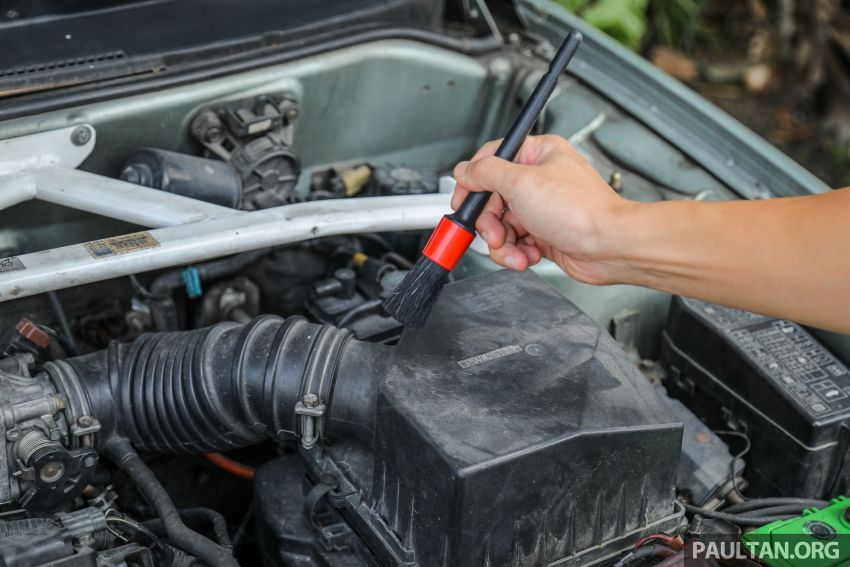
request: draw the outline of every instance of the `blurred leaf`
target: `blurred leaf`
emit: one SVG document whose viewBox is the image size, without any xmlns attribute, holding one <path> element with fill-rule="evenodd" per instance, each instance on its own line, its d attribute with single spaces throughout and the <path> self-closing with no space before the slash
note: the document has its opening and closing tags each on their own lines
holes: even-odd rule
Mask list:
<svg viewBox="0 0 850 567">
<path fill-rule="evenodd" d="M 658 40 L 663 44 L 680 48 L 687 48 L 691 46 L 700 25 L 703 0 L 651 0 L 649 7 L 650 24 Z"/>
<path fill-rule="evenodd" d="M 635 50 L 639 48 L 647 28 L 646 19 L 646 13 L 648 0 L 556 0 L 559 4 L 576 13 L 592 25 L 612 36 L 621 43 Z"/>
<path fill-rule="evenodd" d="M 702 8 L 705 0 L 556 0 L 559 4 L 576 13 L 592 25 L 612 36 L 621 43 L 634 50 L 640 49 L 649 29 L 660 43 L 679 48 L 687 48 L 691 46 L 701 22 Z"/>
<path fill-rule="evenodd" d="M 600 0 L 582 12 L 582 15 L 588 22 L 607 33 L 625 45 L 635 50 L 639 48 L 647 27 L 646 20 L 646 11 L 648 0 Z"/>
</svg>

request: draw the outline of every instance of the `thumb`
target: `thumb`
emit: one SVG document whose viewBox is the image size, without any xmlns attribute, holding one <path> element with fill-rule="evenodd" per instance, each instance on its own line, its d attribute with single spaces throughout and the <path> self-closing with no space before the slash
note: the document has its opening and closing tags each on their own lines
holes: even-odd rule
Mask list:
<svg viewBox="0 0 850 567">
<path fill-rule="evenodd" d="M 498 193 L 508 198 L 515 190 L 517 184 L 526 166 L 515 164 L 494 156 L 488 156 L 469 162 L 462 162 L 456 167 L 454 172 L 459 184 L 471 191 L 488 191 Z"/>
</svg>

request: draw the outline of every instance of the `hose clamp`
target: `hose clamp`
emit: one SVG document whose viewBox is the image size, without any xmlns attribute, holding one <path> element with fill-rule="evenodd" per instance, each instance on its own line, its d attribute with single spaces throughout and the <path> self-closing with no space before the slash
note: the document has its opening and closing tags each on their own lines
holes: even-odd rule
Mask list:
<svg viewBox="0 0 850 567">
<path fill-rule="evenodd" d="M 307 393 L 296 403 L 295 410 L 295 414 L 301 416 L 301 443 L 303 448 L 308 450 L 312 448 L 321 436 L 321 418 L 325 415 L 326 407 L 317 394 L 311 393 Z"/>
</svg>

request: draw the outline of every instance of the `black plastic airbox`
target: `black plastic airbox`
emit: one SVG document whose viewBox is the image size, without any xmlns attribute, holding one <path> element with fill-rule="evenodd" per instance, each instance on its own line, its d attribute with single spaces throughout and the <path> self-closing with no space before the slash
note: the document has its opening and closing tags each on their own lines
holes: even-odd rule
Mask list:
<svg viewBox="0 0 850 567">
<path fill-rule="evenodd" d="M 674 489 L 683 428 L 656 389 L 641 375 L 610 335 L 537 275 L 503 271 L 465 280 L 446 286 L 425 328 L 404 333 L 377 392 L 374 439 L 367 465 L 353 446 L 334 444 L 323 453 L 359 487 L 358 494 L 335 499 L 342 514 L 381 564 L 466 567 L 594 564 L 633 545 L 638 537 L 672 528 L 683 518 L 674 503 Z M 287 536 L 294 545 L 299 538 L 285 535 L 273 517 L 277 511 L 272 504 L 260 513 L 277 533 L 283 550 Z M 323 552 L 314 564 L 350 565 Z"/>
<path fill-rule="evenodd" d="M 681 427 L 646 379 L 636 369 L 610 335 L 537 275 L 501 272 L 456 283 L 446 289 L 424 329 L 407 333 L 396 351 L 395 362 L 380 388 L 373 497 L 422 565 L 540 565 L 589 550 L 604 553 L 602 547 L 634 532 L 674 515 L 673 490 L 681 441 Z"/>
</svg>

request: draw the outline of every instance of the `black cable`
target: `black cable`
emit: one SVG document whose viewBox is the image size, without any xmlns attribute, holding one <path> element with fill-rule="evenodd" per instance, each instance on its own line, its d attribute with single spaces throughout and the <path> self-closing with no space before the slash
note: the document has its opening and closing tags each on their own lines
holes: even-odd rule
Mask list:
<svg viewBox="0 0 850 567">
<path fill-rule="evenodd" d="M 67 317 L 58 295 L 55 291 L 48 291 L 47 295 L 61 332 L 59 336 L 59 339 L 68 354 L 72 356 L 77 356 L 79 351 L 73 337 Z"/>
<path fill-rule="evenodd" d="M 151 298 L 152 294 L 139 280 L 135 274 L 131 274 L 129 277 L 131 284 L 131 286 L 136 294 L 146 298 Z"/>
<path fill-rule="evenodd" d="M 643 546 L 630 552 L 618 560 L 612 567 L 627 567 L 638 563 L 646 559 L 653 558 L 666 558 L 674 555 L 676 551 L 663 545 L 655 544 Z"/>
<path fill-rule="evenodd" d="M 724 512 L 738 514 L 744 512 L 776 506 L 796 506 L 801 509 L 812 508 L 822 508 L 829 503 L 822 500 L 785 497 L 768 497 L 764 498 L 751 499 L 746 502 L 730 506 L 721 510 Z"/>
<path fill-rule="evenodd" d="M 412 268 L 414 264 L 409 260 L 400 254 L 396 252 L 390 251 L 381 256 L 381 260 L 386 262 L 388 260 L 393 262 L 399 267 L 404 269 L 408 269 Z"/>
<path fill-rule="evenodd" d="M 733 456 L 730 466 L 730 473 L 729 477 L 734 491 L 741 500 L 745 501 L 749 500 L 741 491 L 738 485 L 738 478 L 736 468 L 737 463 L 751 450 L 751 442 L 749 438 L 746 434 L 737 431 L 726 430 L 714 431 L 714 433 L 720 436 L 724 435 L 736 437 L 745 440 L 745 448 Z"/>
<path fill-rule="evenodd" d="M 764 516 L 740 515 L 721 512 L 698 507 L 687 503 L 682 503 L 686 511 L 691 514 L 698 514 L 705 517 L 722 520 L 741 526 L 761 526 L 775 521 L 789 519 L 798 514 L 786 515 Z"/>
<path fill-rule="evenodd" d="M 186 522 L 196 522 L 201 521 L 209 523 L 211 525 L 217 541 L 222 547 L 228 550 L 233 550 L 233 544 L 229 535 L 226 521 L 223 515 L 216 511 L 208 508 L 197 507 L 195 508 L 179 508 L 178 512 L 181 518 Z M 143 521 L 142 525 L 153 532 L 159 532 L 163 530 L 162 519 L 156 518 L 155 519 Z"/>
<path fill-rule="evenodd" d="M 107 528 L 107 532 L 124 541 L 136 543 L 150 549 L 158 560 L 159 564 L 172 565 L 174 553 L 170 547 L 165 545 L 157 536 L 138 522 L 123 515 L 114 510 L 110 510 L 106 516 Z M 130 536 L 129 538 L 123 530 L 130 530 Z M 118 527 L 116 530 L 116 523 Z"/>
<path fill-rule="evenodd" d="M 254 514 L 254 502 L 252 501 L 249 506 L 233 537 L 233 543 L 234 547 L 240 545 L 248 530 L 249 524 Z"/>
<path fill-rule="evenodd" d="M 353 308 L 344 314 L 336 323 L 336 327 L 343 327 L 361 314 L 368 312 L 380 307 L 384 299 L 378 298 L 376 299 L 369 300 Z"/>
<path fill-rule="evenodd" d="M 748 511 L 746 515 L 757 517 L 783 515 L 787 514 L 800 515 L 807 508 L 794 505 L 782 505 L 780 506 L 775 506 L 764 508 L 759 508 Z"/>
<path fill-rule="evenodd" d="M 211 566 L 232 567 L 239 567 L 237 562 L 229 551 L 189 528 L 184 524 L 172 500 L 152 471 L 141 459 L 128 442 L 116 439 L 104 446 L 104 453 L 134 482 L 136 487 L 147 502 L 156 512 L 171 543 L 175 546 L 202 560 Z"/>
<path fill-rule="evenodd" d="M 677 553 L 663 560 L 655 565 L 654 567 L 680 567 L 685 564 L 684 559 L 685 553 L 683 549 Z"/>
<path fill-rule="evenodd" d="M 390 252 L 393 251 L 393 248 L 385 238 L 378 234 L 374 233 L 361 233 L 356 235 L 356 238 L 370 241 L 382 247 L 386 251 Z"/>
</svg>

